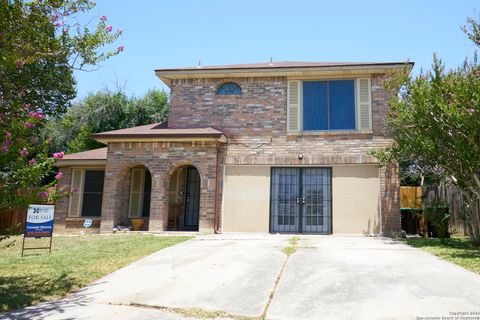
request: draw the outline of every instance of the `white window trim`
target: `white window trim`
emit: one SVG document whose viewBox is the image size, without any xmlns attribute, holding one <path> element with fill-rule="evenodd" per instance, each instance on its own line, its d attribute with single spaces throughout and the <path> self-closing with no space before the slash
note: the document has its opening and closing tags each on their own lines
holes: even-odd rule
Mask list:
<svg viewBox="0 0 480 320">
<path fill-rule="evenodd" d="M 70 211 L 72 199 L 72 197 L 69 198 L 69 204 L 67 212 L 67 218 L 99 218 L 102 216 L 82 216 L 83 202 L 84 193 L 85 177 L 86 171 L 105 171 L 105 168 L 95 167 L 89 168 L 81 167 L 83 168 L 76 167 L 72 167 L 71 170 L 72 176 L 70 186 L 70 191 L 72 191 L 74 187 L 73 171 L 75 170 L 79 170 L 81 175 L 80 182 L 80 187 L 78 193 L 79 200 L 78 203 L 78 214 L 79 215 L 75 216 L 70 215 Z M 102 193 L 102 198 L 103 196 L 103 191 Z"/>
</svg>

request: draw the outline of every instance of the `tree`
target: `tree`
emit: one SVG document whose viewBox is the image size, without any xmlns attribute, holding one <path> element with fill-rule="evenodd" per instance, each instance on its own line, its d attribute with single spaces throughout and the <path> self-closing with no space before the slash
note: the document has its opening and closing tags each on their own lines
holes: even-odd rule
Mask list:
<svg viewBox="0 0 480 320">
<path fill-rule="evenodd" d="M 106 131 L 126 128 L 159 122 L 163 122 L 167 120 L 168 116 L 168 95 L 163 91 L 151 89 L 142 98 L 129 97 L 122 91 L 110 92 L 109 90 L 92 93 L 69 108 L 66 114 L 51 120 L 48 124 L 43 134 L 47 137 L 55 137 L 52 142 L 51 147 L 52 150 L 65 150 L 69 153 L 83 151 L 102 147 L 103 145 L 92 138 L 92 134 Z"/>
<path fill-rule="evenodd" d="M 45 177 L 53 173 L 58 180 L 62 174 L 54 174 L 53 169 L 54 160 L 62 157 L 64 152 L 56 152 L 51 159 L 48 153 L 48 141 L 40 139 L 40 132 L 48 118 L 61 114 L 66 110 L 75 94 L 73 70 L 85 70 L 123 51 L 124 47 L 120 46 L 113 50 L 107 51 L 100 50 L 106 45 L 113 43 L 121 34 L 121 30 L 113 31 L 111 26 L 106 25 L 107 18 L 102 15 L 93 28 L 79 24 L 79 16 L 93 8 L 94 3 L 87 0 L 40 0 L 29 2 L 18 0 L 0 0 L 0 212 L 7 208 L 16 207 L 25 207 L 28 203 L 50 200 L 62 195 L 61 191 L 54 188 L 55 183 L 41 184 Z"/>
<path fill-rule="evenodd" d="M 390 81 L 390 88 L 402 87 L 399 98 L 395 97 L 390 103 L 390 111 L 387 122 L 393 133 L 394 144 L 386 150 L 377 150 L 375 153 L 382 163 L 394 160 L 399 162 L 408 161 L 421 164 L 423 168 L 434 168 L 460 189 L 464 200 L 464 216 L 466 220 L 468 233 L 473 242 L 480 246 L 480 84 L 480 66 L 475 55 L 472 61 L 466 60 L 463 65 L 455 69 L 446 71 L 441 60 L 434 56 L 432 70 L 413 77 L 406 74 L 396 74 Z M 479 46 L 480 32 L 479 23 L 470 18 L 463 31 Z"/>
</svg>

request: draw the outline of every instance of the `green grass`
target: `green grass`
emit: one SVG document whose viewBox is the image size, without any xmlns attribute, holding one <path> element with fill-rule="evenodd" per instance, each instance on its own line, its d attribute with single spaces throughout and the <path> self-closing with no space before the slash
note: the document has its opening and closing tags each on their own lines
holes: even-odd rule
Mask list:
<svg viewBox="0 0 480 320">
<path fill-rule="evenodd" d="M 443 243 L 438 239 L 434 238 L 425 239 L 421 238 L 410 238 L 401 240 L 412 246 L 423 250 L 460 266 L 464 268 L 480 274 L 480 248 L 473 245 L 468 238 L 453 238 L 445 239 Z"/>
<path fill-rule="evenodd" d="M 282 250 L 282 252 L 289 256 L 296 252 L 296 247 L 297 243 L 300 238 L 298 237 L 293 237 L 289 239 L 289 244 L 291 244 L 287 247 L 284 247 Z"/>
<path fill-rule="evenodd" d="M 198 308 L 181 308 L 165 307 L 142 305 L 144 304 L 131 303 L 130 306 L 140 307 L 144 308 L 155 309 L 163 310 L 169 312 L 179 314 L 185 317 L 199 319 L 216 319 L 218 318 L 236 320 L 261 320 L 264 318 L 252 316 L 246 316 L 234 314 L 219 310 L 214 311 L 210 310 L 206 310 Z"/>
<path fill-rule="evenodd" d="M 48 250 L 37 250 L 26 251 L 24 258 L 20 257 L 22 238 L 18 236 L 0 242 L 0 312 L 27 306 L 41 302 L 60 298 L 71 292 L 76 290 L 112 272 L 156 251 L 189 239 L 192 237 L 163 237 L 151 235 L 131 234 L 115 235 L 61 236 L 53 238 L 52 253 L 48 255 Z M 48 245 L 48 239 L 27 239 L 26 246 L 43 246 Z M 10 247 L 4 247 L 10 240 L 15 240 L 15 244 Z"/>
</svg>

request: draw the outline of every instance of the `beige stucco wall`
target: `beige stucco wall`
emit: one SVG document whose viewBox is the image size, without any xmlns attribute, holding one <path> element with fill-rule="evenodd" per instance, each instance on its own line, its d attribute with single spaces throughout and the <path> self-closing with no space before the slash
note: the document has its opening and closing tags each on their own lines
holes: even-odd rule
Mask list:
<svg viewBox="0 0 480 320">
<path fill-rule="evenodd" d="M 228 232 L 256 232 L 269 233 L 269 212 L 270 190 L 270 168 L 266 166 L 225 166 L 223 201 L 223 231 Z"/>
<path fill-rule="evenodd" d="M 332 188 L 333 234 L 377 234 L 380 232 L 379 181 L 379 171 L 378 166 L 372 165 L 343 166 L 333 167 L 332 172 Z"/>
<path fill-rule="evenodd" d="M 380 229 L 379 186 L 379 168 L 375 165 L 353 165 L 351 166 L 336 166 L 332 168 L 332 206 L 333 234 L 378 234 Z M 225 174 L 223 200 L 223 232 L 260 232 L 265 233 L 269 232 L 270 170 L 269 166 L 225 166 Z"/>
</svg>

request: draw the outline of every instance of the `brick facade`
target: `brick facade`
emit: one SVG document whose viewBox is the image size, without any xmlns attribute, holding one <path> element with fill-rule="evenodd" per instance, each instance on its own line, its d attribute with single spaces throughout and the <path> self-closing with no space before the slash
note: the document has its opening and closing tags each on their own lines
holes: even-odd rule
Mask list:
<svg viewBox="0 0 480 320">
<path fill-rule="evenodd" d="M 222 131 L 230 138 L 222 153 L 221 165 L 318 165 L 361 164 L 377 163 L 376 159 L 369 154 L 369 150 L 385 147 L 392 143 L 385 125 L 385 120 L 388 110 L 388 102 L 392 96 L 383 86 L 384 75 L 379 74 L 371 76 L 372 100 L 372 133 L 340 132 L 308 133 L 293 135 L 286 134 L 287 77 L 240 78 L 234 79 L 176 79 L 171 82 L 171 108 L 169 126 L 177 128 L 212 126 Z M 387 234 L 400 231 L 400 217 L 398 192 L 399 188 L 398 167 L 380 168 L 381 199 L 383 232 Z M 216 90 L 221 84 L 232 80 L 241 86 L 242 95 L 221 96 L 215 95 Z M 302 160 L 298 160 L 300 155 L 304 156 Z M 222 189 L 220 184 L 219 193 Z"/>
<path fill-rule="evenodd" d="M 286 109 L 287 79 L 283 77 L 263 78 L 215 79 L 180 79 L 173 82 L 171 88 L 171 108 L 169 116 L 169 125 L 173 128 L 212 127 L 219 129 L 230 138 L 237 136 L 275 136 L 285 134 L 286 122 Z M 216 90 L 223 82 L 234 81 L 242 87 L 242 95 L 216 95 Z"/>
<path fill-rule="evenodd" d="M 114 226 L 122 222 L 127 218 L 128 204 L 128 196 L 130 181 L 129 174 L 132 167 L 142 165 L 149 169 L 152 179 L 152 184 L 149 226 L 149 231 L 161 231 L 166 230 L 168 215 L 168 199 L 170 178 L 175 169 L 183 165 L 192 165 L 198 170 L 201 179 L 200 188 L 200 209 L 199 230 L 211 232 L 214 228 L 217 173 L 217 144 L 213 142 L 127 142 L 125 143 L 109 143 L 108 148 L 107 163 L 106 168 L 102 212 L 101 232 L 110 232 Z"/>
<path fill-rule="evenodd" d="M 372 133 L 338 132 L 310 133 L 287 135 L 286 129 L 287 111 L 287 77 L 247 77 L 231 79 L 209 78 L 185 79 L 173 79 L 171 85 L 171 107 L 169 119 L 169 128 L 213 127 L 221 131 L 229 138 L 226 144 L 215 142 L 121 142 L 109 143 L 108 148 L 100 232 L 111 232 L 112 228 L 127 218 L 130 170 L 134 166 L 143 165 L 151 172 L 152 186 L 149 225 L 149 231 L 161 231 L 167 228 L 169 179 L 174 170 L 182 165 L 192 165 L 198 169 L 201 180 L 200 215 L 200 231 L 212 232 L 215 225 L 221 225 L 222 189 L 224 165 L 256 164 L 267 165 L 308 165 L 369 164 L 378 162 L 368 153 L 371 149 L 385 147 L 392 142 L 385 130 L 385 118 L 388 111 L 388 100 L 392 97 L 384 88 L 382 75 L 372 75 Z M 382 229 L 385 234 L 400 231 L 398 165 L 380 169 L 380 182 Z M 57 204 L 58 219 L 56 228 L 66 230 L 68 225 L 74 225 L 76 221 L 67 219 L 68 200 L 60 200 Z M 241 86 L 242 94 L 221 96 L 215 94 L 219 84 L 233 80 Z M 70 168 L 63 168 L 64 178 L 61 182 L 62 186 L 69 188 Z"/>
</svg>

